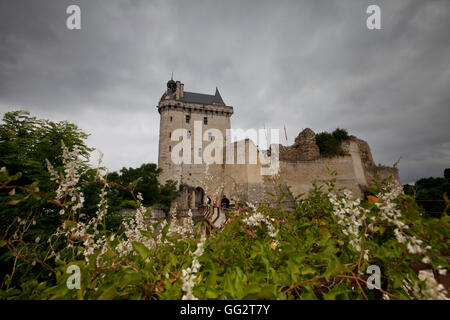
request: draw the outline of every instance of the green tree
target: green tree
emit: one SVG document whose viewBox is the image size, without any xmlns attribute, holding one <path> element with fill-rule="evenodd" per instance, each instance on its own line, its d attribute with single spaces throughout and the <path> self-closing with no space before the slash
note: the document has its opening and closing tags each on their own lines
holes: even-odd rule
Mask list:
<svg viewBox="0 0 450 320">
<path fill-rule="evenodd" d="M 176 185 L 173 181 L 169 181 L 164 185 L 160 185 L 158 181 L 158 177 L 162 170 L 155 165 L 157 164 L 147 163 L 137 168 L 127 168 L 123 167 L 119 173 L 115 172 L 109 175 L 109 180 L 116 182 L 124 186 L 128 186 L 134 188 L 134 194 L 141 193 L 143 197 L 143 204 L 146 206 L 156 205 L 167 211 L 170 207 L 170 203 L 179 195 Z M 131 200 L 129 193 L 122 189 L 115 187 L 114 194 L 126 201 L 121 204 L 125 207 L 130 202 L 125 200 Z"/>
<path fill-rule="evenodd" d="M 446 172 L 448 175 L 448 169 L 444 169 L 444 178 L 440 177 L 435 177 L 423 178 L 416 181 L 413 186 L 409 185 L 404 185 L 404 193 L 411 195 L 415 195 L 416 200 L 421 207 L 430 215 L 436 217 L 440 217 L 444 211 L 446 204 L 443 195 L 445 194 L 450 195 L 450 179 L 445 176 Z"/>
<path fill-rule="evenodd" d="M 34 182 L 41 192 L 49 192 L 53 190 L 54 184 L 51 180 L 46 165 L 46 159 L 49 159 L 56 168 L 61 166 L 61 140 L 70 150 L 77 146 L 87 168 L 89 157 L 89 152 L 93 150 L 84 143 L 88 135 L 80 130 L 75 124 L 66 121 L 56 122 L 35 118 L 25 111 L 14 111 L 6 113 L 3 117 L 3 122 L 0 126 L 0 167 L 6 167 L 11 175 L 21 173 L 21 178 L 16 181 L 16 185 L 27 186 Z M 5 228 L 16 215 L 25 215 L 29 213 L 19 205 L 12 208 L 3 202 L 7 192 L 3 189 L 0 193 L 0 212 L 9 213 L 0 215 L 0 228 Z M 52 204 L 46 204 L 40 207 L 33 207 L 42 216 L 52 216 L 57 212 Z M 55 219 L 45 220 L 46 224 L 60 223 L 55 215 Z"/>
<path fill-rule="evenodd" d="M 341 147 L 341 143 L 346 140 L 351 139 L 346 129 L 337 128 L 331 133 L 327 132 L 323 132 L 316 134 L 316 143 L 319 148 L 321 156 L 332 157 L 337 156 L 342 154 L 343 152 Z"/>
<path fill-rule="evenodd" d="M 336 128 L 333 132 L 332 134 L 335 139 L 340 142 L 343 141 L 348 140 L 350 138 L 346 129 Z"/>
<path fill-rule="evenodd" d="M 14 111 L 4 114 L 0 128 L 0 168 L 5 167 L 11 175 L 16 175 L 21 177 L 13 182 L 16 186 L 37 190 L 43 194 L 51 194 L 55 189 L 55 183 L 51 181 L 46 165 L 46 158 L 50 161 L 56 169 L 62 165 L 61 157 L 62 153 L 61 141 L 70 149 L 78 148 L 84 167 L 88 167 L 89 153 L 92 149 L 85 144 L 85 140 L 89 135 L 80 130 L 75 124 L 65 121 L 57 122 L 41 119 L 31 116 L 29 112 L 23 111 Z M 9 205 L 10 190 L 1 189 L 0 194 L 0 228 L 3 234 L 17 217 L 23 219 L 30 214 L 34 215 L 36 222 L 36 226 L 33 231 L 27 234 L 27 240 L 31 240 L 38 236 L 42 239 L 47 238 L 61 223 L 61 218 L 58 213 L 60 209 L 40 196 L 31 197 L 13 206 Z M 16 278 L 24 277 L 35 278 L 45 277 L 42 271 L 37 273 L 33 272 L 33 267 L 28 263 L 24 263 L 23 268 L 17 268 L 22 271 L 16 274 Z M 7 254 L 5 248 L 0 248 L 0 268 L 10 267 L 14 258 Z"/>
</svg>

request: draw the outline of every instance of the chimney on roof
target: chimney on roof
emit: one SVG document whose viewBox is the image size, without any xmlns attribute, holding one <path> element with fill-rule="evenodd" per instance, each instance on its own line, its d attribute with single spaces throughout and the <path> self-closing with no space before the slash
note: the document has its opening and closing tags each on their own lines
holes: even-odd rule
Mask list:
<svg viewBox="0 0 450 320">
<path fill-rule="evenodd" d="M 184 94 L 184 83 L 183 85 L 180 81 L 176 81 L 176 100 L 181 99 L 179 98 L 183 98 Z"/>
<path fill-rule="evenodd" d="M 180 81 L 176 81 L 176 100 L 179 100 L 180 96 L 180 83 L 181 85 Z"/>
</svg>

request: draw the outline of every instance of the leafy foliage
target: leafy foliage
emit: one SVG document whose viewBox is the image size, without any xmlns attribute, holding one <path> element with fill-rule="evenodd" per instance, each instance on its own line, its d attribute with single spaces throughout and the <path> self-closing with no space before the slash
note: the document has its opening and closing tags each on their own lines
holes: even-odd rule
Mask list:
<svg viewBox="0 0 450 320">
<path fill-rule="evenodd" d="M 176 186 L 176 183 L 172 181 L 168 181 L 165 185 L 160 186 L 157 179 L 161 171 L 156 164 L 149 163 L 147 164 L 143 164 L 138 168 L 123 168 L 118 172 L 114 172 L 109 175 L 109 180 L 116 182 L 121 185 L 126 186 L 134 190 L 135 193 L 141 193 L 144 199 L 143 204 L 147 206 L 156 205 L 166 210 L 170 208 L 171 201 L 177 197 L 179 193 Z M 127 191 L 120 188 L 116 188 L 116 193 L 120 198 L 125 199 L 129 196 Z"/>
<path fill-rule="evenodd" d="M 425 178 L 420 179 L 416 181 L 414 185 L 404 185 L 404 189 L 407 194 L 415 197 L 416 200 L 426 213 L 432 216 L 440 217 L 446 206 L 446 203 L 443 195 L 450 195 L 450 177 L 445 177 L 445 172 L 450 169 L 444 169 L 444 178 L 435 177 Z"/>
<path fill-rule="evenodd" d="M 18 218 L 24 219 L 31 214 L 35 216 L 36 224 L 32 232 L 26 234 L 25 240 L 27 241 L 39 234 L 44 237 L 48 237 L 62 221 L 58 215 L 56 206 L 44 198 L 43 194 L 51 194 L 55 187 L 45 166 L 45 159 L 51 159 L 56 167 L 62 167 L 62 158 L 61 141 L 72 150 L 75 146 L 80 150 L 81 165 L 80 169 L 87 167 L 87 162 L 89 158 L 89 152 L 94 150 L 86 146 L 84 141 L 88 136 L 75 125 L 66 121 L 56 122 L 48 120 L 37 119 L 25 111 L 14 111 L 6 113 L 3 117 L 3 122 L 0 126 L 0 168 L 7 167 L 10 174 L 14 177 L 15 183 L 18 187 L 38 191 L 31 196 L 20 200 L 15 196 L 8 195 L 11 190 L 0 189 L 0 230 L 7 230 L 13 221 Z M 46 272 L 31 273 L 32 267 L 21 261 L 18 261 L 20 271 L 16 273 L 16 277 L 22 277 L 43 279 L 48 277 Z M 5 248 L 0 248 L 0 269 L 9 268 L 14 264 L 14 260 L 6 252 Z M 16 204 L 11 206 L 11 202 Z"/>
<path fill-rule="evenodd" d="M 0 168 L 7 168 L 9 180 L 14 182 L 15 188 L 0 188 L 0 230 L 7 233 L 19 218 L 22 222 L 32 215 L 34 223 L 32 230 L 25 233 L 23 241 L 32 242 L 38 236 L 42 239 L 48 239 L 63 222 L 65 218 L 59 214 L 61 208 L 59 200 L 55 201 L 56 190 L 58 185 L 49 173 L 46 162 L 47 158 L 56 172 L 65 171 L 62 144 L 71 150 L 78 149 L 77 173 L 81 174 L 78 185 L 84 201 L 79 213 L 85 216 L 81 219 L 87 220 L 96 216 L 100 199 L 100 194 L 103 187 L 101 183 L 91 183 L 96 181 L 98 170 L 91 168 L 88 161 L 90 153 L 93 149 L 88 147 L 85 142 L 88 136 L 75 125 L 66 121 L 56 122 L 35 118 L 25 111 L 6 112 L 0 125 Z M 161 187 L 157 180 L 160 170 L 155 164 L 144 164 L 139 168 L 123 168 L 120 173 L 112 173 L 109 179 L 112 183 L 109 189 L 109 213 L 105 218 L 105 228 L 117 231 L 124 218 L 118 213 L 122 208 L 135 207 L 135 200 L 118 185 L 132 186 L 136 191 L 146 194 L 146 205 L 158 205 L 167 211 L 170 203 L 178 194 L 175 184 L 170 181 Z M 19 283 L 32 279 L 42 280 L 48 278 L 48 271 L 33 267 L 29 262 L 13 258 L 4 246 L 0 251 L 0 268 L 4 270 L 16 265 L 14 280 Z M 46 248 L 40 248 L 36 255 L 44 257 Z M 53 268 L 56 264 L 52 263 L 48 266 Z M 24 197 L 20 194 L 25 193 L 28 195 Z M 65 199 L 67 203 L 72 199 Z M 56 280 L 51 276 L 51 281 Z"/>
<path fill-rule="evenodd" d="M 332 134 L 334 138 L 340 142 L 343 141 L 348 140 L 350 138 L 346 129 L 338 128 L 336 128 L 333 132 Z"/>
<path fill-rule="evenodd" d="M 35 255 L 36 248 L 46 245 L 41 241 L 25 243 L 13 238 L 5 238 L 4 245 L 14 252 L 27 252 L 22 258 L 37 262 L 34 268 L 44 269 L 52 260 L 55 266 L 49 271 L 55 276 L 55 282 L 29 280 L 12 287 L 9 277 L 0 291 L 0 296 L 5 299 L 177 299 L 185 298 L 216 299 L 411 299 L 439 296 L 441 288 L 428 288 L 411 266 L 426 259 L 431 268 L 438 270 L 449 267 L 444 257 L 449 251 L 447 236 L 450 229 L 450 221 L 446 213 L 440 218 L 424 217 L 411 196 L 396 193 L 391 178 L 377 182 L 378 194 L 366 202 L 353 201 L 350 195 L 334 188 L 334 179 L 323 185 L 315 185 L 308 195 L 299 195 L 289 209 L 282 206 L 283 194 L 272 202 L 256 208 L 251 206 L 238 208 L 222 230 L 216 229 L 205 239 L 199 225 L 197 236 L 170 233 L 170 225 L 163 220 L 153 224 L 145 223 L 141 197 L 137 197 L 136 223 L 130 223 L 124 233 L 111 231 L 100 225 L 84 234 L 87 240 L 72 236 L 81 224 L 76 220 L 68 220 L 58 233 L 65 246 L 43 258 Z M 368 265 L 378 265 L 382 271 L 382 287 L 371 291 L 366 285 Z M 71 289 L 66 285 L 71 275 L 66 271 L 69 265 L 78 265 L 81 271 L 81 289 Z M 351 220 L 354 216 L 359 219 L 353 234 L 348 234 L 342 214 Z M 15 180 L 3 169 L 0 179 L 4 186 L 11 185 Z M 399 227 L 408 241 L 402 242 L 396 232 Z M 410 239 L 422 239 L 412 246 Z M 342 210 L 335 206 L 340 203 L 346 205 Z M 129 242 L 131 251 L 122 250 Z M 354 239 L 358 239 L 359 248 L 355 248 Z M 18 222 L 19 228 L 29 222 Z M 100 208 L 107 201 L 102 197 Z M 398 220 L 381 218 L 390 216 Z M 27 197 L 24 192 L 19 200 Z M 435 294 L 427 297 L 426 292 Z"/>
<path fill-rule="evenodd" d="M 331 157 L 343 154 L 342 153 L 341 142 L 349 139 L 350 138 L 346 130 L 338 128 L 331 133 L 323 132 L 316 134 L 316 143 L 319 147 L 320 153 L 323 156 Z"/>
</svg>

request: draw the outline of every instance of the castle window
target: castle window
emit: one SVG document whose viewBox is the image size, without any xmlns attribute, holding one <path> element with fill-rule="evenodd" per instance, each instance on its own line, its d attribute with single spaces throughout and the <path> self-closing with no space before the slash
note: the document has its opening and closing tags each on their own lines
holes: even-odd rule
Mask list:
<svg viewBox="0 0 450 320">
<path fill-rule="evenodd" d="M 171 138 L 171 132 L 169 132 L 169 138 Z"/>
<path fill-rule="evenodd" d="M 208 118 L 206 117 L 204 117 L 203 121 L 205 126 L 206 125 L 208 124 Z"/>
<path fill-rule="evenodd" d="M 190 115 L 186 115 L 186 123 L 189 123 L 190 121 Z"/>
<path fill-rule="evenodd" d="M 174 117 L 170 116 L 170 122 L 172 122 L 173 118 Z"/>
<path fill-rule="evenodd" d="M 170 153 L 172 149 L 170 145 L 169 147 L 169 151 Z"/>
</svg>

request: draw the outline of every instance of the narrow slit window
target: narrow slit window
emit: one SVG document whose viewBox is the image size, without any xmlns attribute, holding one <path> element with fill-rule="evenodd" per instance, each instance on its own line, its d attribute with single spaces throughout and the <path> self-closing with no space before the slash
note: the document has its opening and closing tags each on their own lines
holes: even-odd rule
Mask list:
<svg viewBox="0 0 450 320">
<path fill-rule="evenodd" d="M 186 123 L 190 123 L 190 115 L 186 115 Z"/>
<path fill-rule="evenodd" d="M 208 118 L 206 117 L 204 117 L 203 121 L 205 126 L 206 125 L 208 124 Z"/>
</svg>

